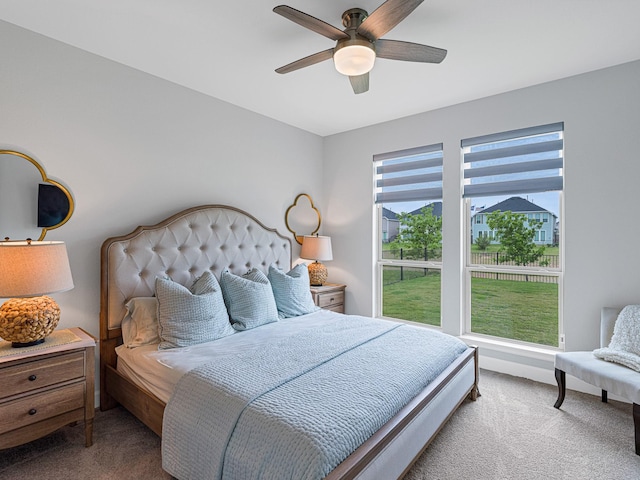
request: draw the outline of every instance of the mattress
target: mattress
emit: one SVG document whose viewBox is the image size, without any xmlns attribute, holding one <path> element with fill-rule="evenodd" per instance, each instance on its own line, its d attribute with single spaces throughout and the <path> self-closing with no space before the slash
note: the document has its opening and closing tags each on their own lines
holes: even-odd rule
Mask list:
<svg viewBox="0 0 640 480">
<path fill-rule="evenodd" d="M 167 403 L 178 381 L 186 372 L 222 356 L 245 354 L 248 351 L 261 349 L 263 345 L 289 336 L 291 330 L 288 325 L 294 326 L 295 322 L 304 322 L 309 326 L 316 326 L 321 329 L 328 319 L 341 315 L 328 310 L 320 310 L 306 315 L 285 319 L 250 330 L 236 333 L 211 342 L 207 342 L 187 347 L 159 351 L 156 344 L 127 349 L 123 344 L 115 349 L 118 356 L 117 371 L 136 384 L 152 393 L 165 403 Z"/>
</svg>

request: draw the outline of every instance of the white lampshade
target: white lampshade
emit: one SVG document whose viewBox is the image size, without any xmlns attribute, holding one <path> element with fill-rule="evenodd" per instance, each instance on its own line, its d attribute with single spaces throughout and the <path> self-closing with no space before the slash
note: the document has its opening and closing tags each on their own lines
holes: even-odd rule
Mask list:
<svg viewBox="0 0 640 480">
<path fill-rule="evenodd" d="M 338 49 L 334 53 L 333 57 L 336 70 L 343 75 L 352 76 L 357 76 L 362 75 L 370 71 L 374 66 L 376 55 L 374 50 L 369 46 L 357 44 L 355 45 L 348 45 Z"/>
<path fill-rule="evenodd" d="M 331 238 L 327 236 L 318 236 L 304 235 L 300 254 L 300 258 L 319 261 L 329 261 L 333 259 L 332 255 Z"/>
<path fill-rule="evenodd" d="M 24 241 L 10 242 L 0 242 L 0 297 L 30 297 L 70 290 L 74 287 L 66 249 L 64 242 L 56 241 Z"/>
</svg>

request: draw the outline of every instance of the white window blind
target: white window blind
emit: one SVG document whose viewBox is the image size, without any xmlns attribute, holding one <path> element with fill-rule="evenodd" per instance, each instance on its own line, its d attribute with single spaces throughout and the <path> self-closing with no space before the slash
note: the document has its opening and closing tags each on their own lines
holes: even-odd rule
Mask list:
<svg viewBox="0 0 640 480">
<path fill-rule="evenodd" d="M 386 203 L 442 199 L 443 148 L 441 143 L 436 145 L 425 146 L 382 154 L 374 155 L 376 178 L 376 192 L 375 203 Z"/>
<path fill-rule="evenodd" d="M 462 140 L 461 144 L 464 156 L 464 197 L 472 197 L 517 194 L 552 191 L 561 191 L 563 187 L 563 122 L 533 127 L 494 134 Z"/>
</svg>

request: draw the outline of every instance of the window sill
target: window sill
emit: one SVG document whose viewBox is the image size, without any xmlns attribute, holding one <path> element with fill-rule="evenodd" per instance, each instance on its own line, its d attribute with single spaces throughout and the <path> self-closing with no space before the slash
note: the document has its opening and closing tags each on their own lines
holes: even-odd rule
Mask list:
<svg viewBox="0 0 640 480">
<path fill-rule="evenodd" d="M 564 351 L 562 348 L 548 346 L 520 343 L 514 341 L 502 340 L 492 337 L 473 334 L 461 334 L 458 338 L 467 344 L 479 347 L 481 356 L 483 350 L 501 352 L 521 357 L 553 362 L 555 358 L 555 354 Z M 440 327 L 400 319 L 385 317 L 376 317 L 380 319 L 409 324 L 410 325 L 442 331 Z"/>
<path fill-rule="evenodd" d="M 537 359 L 547 361 L 553 361 L 556 353 L 563 351 L 558 347 L 538 346 L 527 344 L 523 344 L 501 340 L 470 334 L 462 334 L 459 338 L 466 343 L 470 345 L 478 346 L 481 353 L 483 349 L 502 352 L 529 358 Z"/>
</svg>

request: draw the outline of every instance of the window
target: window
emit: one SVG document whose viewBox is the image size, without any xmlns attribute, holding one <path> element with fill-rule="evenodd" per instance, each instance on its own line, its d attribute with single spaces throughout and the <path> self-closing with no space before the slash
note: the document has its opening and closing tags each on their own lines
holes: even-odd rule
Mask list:
<svg viewBox="0 0 640 480">
<path fill-rule="evenodd" d="M 562 281 L 562 263 L 560 258 L 562 231 L 563 147 L 563 123 L 557 123 L 463 140 L 461 144 L 464 158 L 464 191 L 465 203 L 470 220 L 466 222 L 466 228 L 472 229 L 464 238 L 475 239 L 478 227 L 472 219 L 476 204 L 483 204 L 484 228 L 493 231 L 491 244 L 467 244 L 466 278 L 468 299 L 465 331 L 471 333 L 485 335 L 516 341 L 558 347 L 561 342 L 560 294 Z"/>
<path fill-rule="evenodd" d="M 377 155 L 374 156 L 375 205 L 378 221 L 378 246 L 377 259 L 378 299 L 375 315 L 440 326 L 442 218 L 442 144 L 438 144 Z"/>
</svg>

